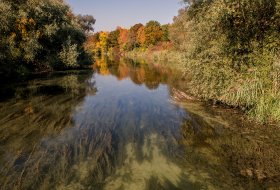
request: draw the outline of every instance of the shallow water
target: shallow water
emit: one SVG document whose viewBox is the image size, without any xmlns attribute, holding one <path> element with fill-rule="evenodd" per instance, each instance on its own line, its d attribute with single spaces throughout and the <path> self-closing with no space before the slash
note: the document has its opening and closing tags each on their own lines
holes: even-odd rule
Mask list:
<svg viewBox="0 0 280 190">
<path fill-rule="evenodd" d="M 280 183 L 280 161 L 279 157 L 280 149 L 279 132 L 278 128 L 257 126 L 245 120 L 240 113 L 228 109 L 210 107 L 199 102 L 188 100 L 188 96 L 183 93 L 185 82 L 180 72 L 166 67 L 133 62 L 125 60 L 117 61 L 109 61 L 104 59 L 97 61 L 93 71 L 57 73 L 44 78 L 36 79 L 1 90 L 0 113 L 0 189 L 102 189 L 106 190 L 125 189 L 131 190 L 178 189 L 279 189 Z"/>
</svg>

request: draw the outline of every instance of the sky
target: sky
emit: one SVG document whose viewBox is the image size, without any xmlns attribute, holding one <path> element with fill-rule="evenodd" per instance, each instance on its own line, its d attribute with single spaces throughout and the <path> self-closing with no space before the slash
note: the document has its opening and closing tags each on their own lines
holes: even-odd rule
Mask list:
<svg viewBox="0 0 280 190">
<path fill-rule="evenodd" d="M 177 15 L 178 11 L 182 6 L 181 0 L 66 0 L 76 14 L 88 14 L 93 15 L 96 20 L 96 23 L 94 27 L 96 32 L 101 31 L 110 31 L 114 30 L 118 26 L 129 28 L 135 24 L 140 23 L 144 24 L 151 20 L 156 20 L 163 24 L 172 23 L 173 17 Z"/>
</svg>

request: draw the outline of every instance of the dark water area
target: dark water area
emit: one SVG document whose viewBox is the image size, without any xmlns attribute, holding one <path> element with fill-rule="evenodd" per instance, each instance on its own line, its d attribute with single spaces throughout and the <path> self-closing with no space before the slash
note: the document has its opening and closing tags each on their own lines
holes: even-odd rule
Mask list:
<svg viewBox="0 0 280 190">
<path fill-rule="evenodd" d="M 99 59 L 95 64 L 92 71 L 63 72 L 17 84 L 1 86 L 0 95 L 0 189 L 42 189 L 77 190 L 82 189 L 126 190 L 188 189 L 192 190 L 207 189 L 280 189 L 280 138 L 279 128 L 274 126 L 259 126 L 246 120 L 244 116 L 237 111 L 214 107 L 190 99 L 188 95 L 184 93 L 186 83 L 183 74 L 169 67 L 125 60 L 112 61 L 105 59 Z"/>
</svg>

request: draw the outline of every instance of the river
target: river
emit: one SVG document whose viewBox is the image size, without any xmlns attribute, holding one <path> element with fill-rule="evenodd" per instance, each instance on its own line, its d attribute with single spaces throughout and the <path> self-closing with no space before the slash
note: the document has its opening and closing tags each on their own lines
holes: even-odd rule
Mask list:
<svg viewBox="0 0 280 190">
<path fill-rule="evenodd" d="M 184 92 L 186 81 L 185 77 L 178 71 L 169 67 L 125 60 L 111 61 L 103 59 L 97 61 L 92 71 L 77 71 L 59 72 L 43 77 L 12 85 L 1 86 L 0 107 L 0 189 L 40 189 L 77 190 L 82 189 L 126 190 L 188 189 L 192 190 L 209 189 L 280 189 L 280 136 L 279 129 L 275 126 L 261 126 L 249 121 L 243 114 L 236 110 L 211 106 L 205 103 L 194 100 Z"/>
</svg>

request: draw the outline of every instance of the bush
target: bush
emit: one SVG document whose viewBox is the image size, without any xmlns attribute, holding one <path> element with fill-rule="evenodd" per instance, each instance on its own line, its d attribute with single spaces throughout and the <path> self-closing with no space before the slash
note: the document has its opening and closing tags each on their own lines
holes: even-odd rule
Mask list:
<svg viewBox="0 0 280 190">
<path fill-rule="evenodd" d="M 279 101 L 279 71 L 278 67 L 279 63 L 278 59 L 280 43 L 279 39 L 280 17 L 280 2 L 275 0 L 271 1 L 259 0 L 261 1 L 251 1 L 243 0 L 239 1 L 229 0 L 202 0 L 198 1 L 188 1 L 186 8 L 181 10 L 178 16 L 174 18 L 174 23 L 170 28 L 170 37 L 175 46 L 176 50 L 185 54 L 186 62 L 185 70 L 191 77 L 190 87 L 191 93 L 203 99 L 217 101 L 233 106 L 243 108 L 248 111 L 249 115 L 262 122 L 267 122 L 271 120 L 280 121 L 279 112 L 280 112 Z"/>
<path fill-rule="evenodd" d="M 71 45 L 69 40 L 68 42 L 65 46 L 64 44 L 62 51 L 59 53 L 59 57 L 62 62 L 64 66 L 69 67 L 76 67 L 78 66 L 77 61 L 77 57 L 78 59 L 79 54 L 77 50 L 77 44 L 72 44 Z"/>
</svg>

